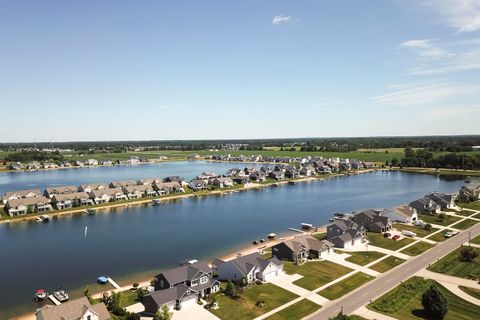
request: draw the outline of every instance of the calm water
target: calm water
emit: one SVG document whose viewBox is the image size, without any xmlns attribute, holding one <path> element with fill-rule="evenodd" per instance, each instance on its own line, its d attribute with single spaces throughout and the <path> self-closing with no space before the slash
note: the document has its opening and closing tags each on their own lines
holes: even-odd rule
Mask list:
<svg viewBox="0 0 480 320">
<path fill-rule="evenodd" d="M 243 192 L 231 195 L 205 197 L 173 202 L 156 207 L 148 205 L 108 211 L 91 216 L 83 215 L 57 218 L 48 224 L 24 223 L 0 226 L 0 294 L 0 318 L 7 318 L 13 315 L 12 310 L 33 311 L 36 305 L 30 301 L 33 290 L 39 288 L 51 290 L 60 285 L 70 290 L 93 284 L 98 276 L 106 274 L 116 279 L 135 274 L 143 274 L 178 265 L 181 259 L 210 259 L 240 245 L 248 245 L 253 239 L 263 238 L 269 232 L 281 233 L 290 227 L 298 227 L 301 222 L 313 223 L 319 225 L 328 223 L 328 219 L 334 212 L 358 210 L 373 207 L 387 207 L 405 203 L 431 191 L 454 192 L 461 186 L 463 180 L 447 181 L 434 176 L 403 173 L 378 172 L 355 176 L 334 178 L 327 181 L 318 181 Z M 88 225 L 88 236 L 84 236 L 84 227 Z"/>
</svg>

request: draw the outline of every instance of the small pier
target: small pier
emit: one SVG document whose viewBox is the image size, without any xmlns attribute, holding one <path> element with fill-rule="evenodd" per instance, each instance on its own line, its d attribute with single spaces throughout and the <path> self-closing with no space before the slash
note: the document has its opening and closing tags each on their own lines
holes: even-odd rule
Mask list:
<svg viewBox="0 0 480 320">
<path fill-rule="evenodd" d="M 58 301 L 53 295 L 49 295 L 48 297 L 55 305 L 59 305 L 62 303 Z"/>
<path fill-rule="evenodd" d="M 120 287 L 112 278 L 108 277 L 107 279 L 110 284 L 116 289 L 120 289 Z"/>
<path fill-rule="evenodd" d="M 304 231 L 299 229 L 293 228 L 289 228 L 289 230 L 300 233 L 304 233 Z"/>
</svg>

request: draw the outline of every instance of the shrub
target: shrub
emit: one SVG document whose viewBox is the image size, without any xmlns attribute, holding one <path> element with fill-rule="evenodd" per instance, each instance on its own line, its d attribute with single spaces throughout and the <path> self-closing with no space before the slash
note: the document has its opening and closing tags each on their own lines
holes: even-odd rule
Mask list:
<svg viewBox="0 0 480 320">
<path fill-rule="evenodd" d="M 228 282 L 225 290 L 225 294 L 231 297 L 236 297 L 236 292 L 233 282 L 229 280 Z"/>
<path fill-rule="evenodd" d="M 427 313 L 439 319 L 443 319 L 448 311 L 447 300 L 435 285 L 431 285 L 429 289 L 422 295 L 422 305 Z"/>
<path fill-rule="evenodd" d="M 460 258 L 462 261 L 469 262 L 473 262 L 479 255 L 478 251 L 475 251 L 473 248 L 469 247 L 465 247 L 461 250 L 460 254 Z"/>
<path fill-rule="evenodd" d="M 427 224 L 424 226 L 424 230 L 430 231 L 432 227 L 432 225 L 431 224 Z"/>
</svg>

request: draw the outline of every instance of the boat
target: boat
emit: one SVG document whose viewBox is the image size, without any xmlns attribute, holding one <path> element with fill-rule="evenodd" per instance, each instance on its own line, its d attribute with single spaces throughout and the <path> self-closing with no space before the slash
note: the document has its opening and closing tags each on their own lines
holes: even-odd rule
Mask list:
<svg viewBox="0 0 480 320">
<path fill-rule="evenodd" d="M 311 229 L 314 227 L 313 224 L 305 223 L 301 223 L 302 229 L 308 229 L 306 230 Z"/>
<path fill-rule="evenodd" d="M 295 185 L 296 183 L 296 181 L 290 181 L 289 180 L 288 185 Z"/>
<path fill-rule="evenodd" d="M 34 221 L 39 222 L 43 222 L 43 220 L 39 217 L 34 218 L 37 219 Z"/>
<path fill-rule="evenodd" d="M 267 235 L 268 239 L 274 239 L 276 235 L 275 233 L 270 233 Z"/>
<path fill-rule="evenodd" d="M 278 185 L 279 184 L 276 183 L 272 184 L 272 187 L 278 187 Z"/>
<path fill-rule="evenodd" d="M 259 242 L 261 243 L 265 242 L 265 239 L 260 239 Z"/>
<path fill-rule="evenodd" d="M 90 208 L 88 209 L 86 209 L 85 212 L 86 213 L 90 215 L 91 215 L 95 214 L 95 210 Z"/>
<path fill-rule="evenodd" d="M 335 222 L 335 218 L 331 218 L 330 217 L 329 222 Z"/>
<path fill-rule="evenodd" d="M 159 199 L 153 199 L 152 202 L 154 206 L 157 206 L 161 204 L 161 200 Z"/>
<path fill-rule="evenodd" d="M 46 299 L 48 295 L 47 294 L 43 289 L 39 289 L 35 291 L 34 296 L 34 300 L 38 302 L 42 301 Z"/>
<path fill-rule="evenodd" d="M 42 215 L 41 214 L 40 219 L 43 221 L 41 222 L 48 223 L 50 218 L 49 217 L 48 215 Z"/>
<path fill-rule="evenodd" d="M 106 284 L 108 282 L 108 278 L 105 274 L 104 276 L 101 276 L 97 278 L 97 283 L 102 284 Z"/>
<path fill-rule="evenodd" d="M 256 241 L 255 239 L 252 243 L 252 244 L 257 245 L 258 243 L 257 239 Z"/>
<path fill-rule="evenodd" d="M 69 297 L 68 293 L 64 290 L 61 288 L 57 288 L 57 289 L 53 294 L 54 297 L 60 302 L 64 302 L 68 301 Z"/>
</svg>

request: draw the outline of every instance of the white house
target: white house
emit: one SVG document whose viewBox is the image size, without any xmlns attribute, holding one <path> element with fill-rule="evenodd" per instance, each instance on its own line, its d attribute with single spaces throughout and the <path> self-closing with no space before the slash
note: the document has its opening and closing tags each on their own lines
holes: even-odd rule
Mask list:
<svg viewBox="0 0 480 320">
<path fill-rule="evenodd" d="M 397 207 L 385 210 L 380 214 L 383 216 L 390 218 L 391 221 L 395 222 L 412 223 L 418 219 L 417 212 L 415 208 L 410 207 L 407 205 L 402 205 Z"/>
<path fill-rule="evenodd" d="M 218 262 L 218 280 L 228 280 L 237 281 L 246 278 L 249 283 L 259 280 L 262 281 L 269 281 L 273 278 L 283 273 L 283 265 L 281 261 L 276 258 L 265 259 L 257 252 L 225 262 Z"/>
</svg>

